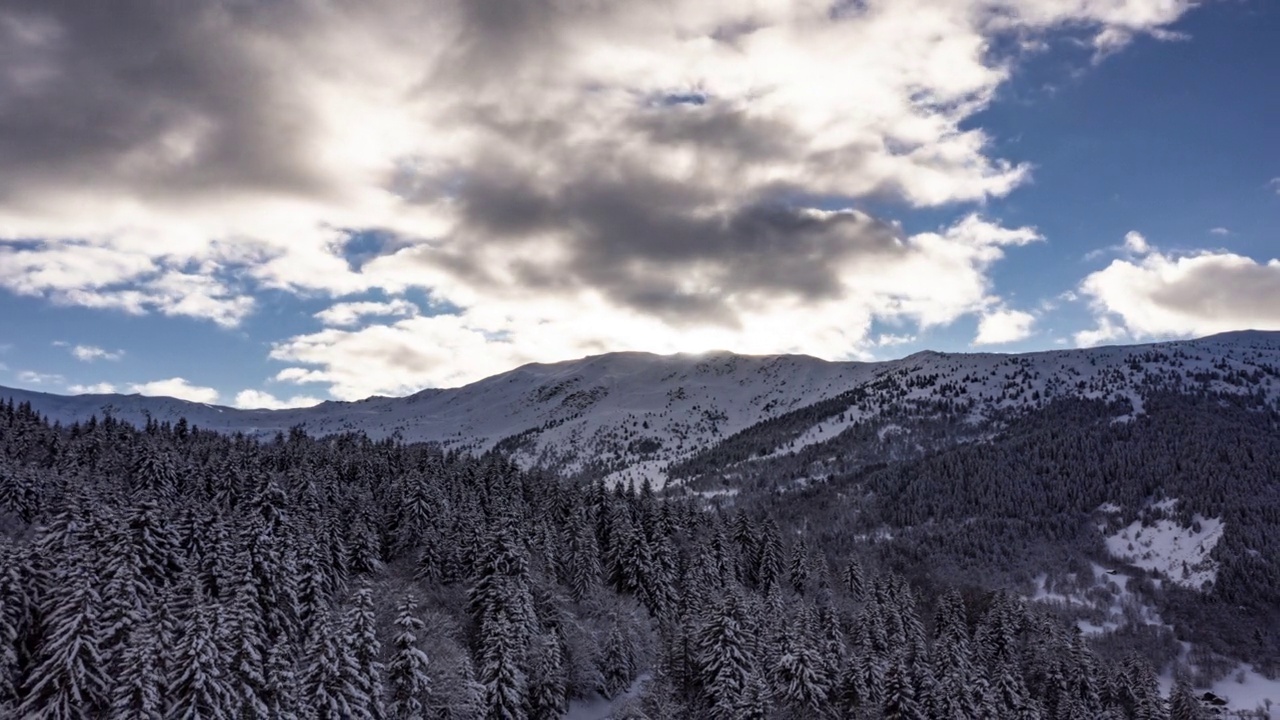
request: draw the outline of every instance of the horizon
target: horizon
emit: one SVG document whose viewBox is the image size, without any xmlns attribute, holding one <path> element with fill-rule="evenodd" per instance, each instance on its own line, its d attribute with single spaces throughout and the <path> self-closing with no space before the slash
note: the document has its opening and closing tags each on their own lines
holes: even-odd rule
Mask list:
<svg viewBox="0 0 1280 720">
<path fill-rule="evenodd" d="M 34 392 L 163 396 L 225 407 L 277 409 L 459 387 L 530 364 L 562 363 L 610 353 L 804 355 L 832 362 L 898 360 L 919 352 L 1011 354 L 1158 342 L 1253 329 L 1279 331 L 1280 99 L 1268 82 L 1280 72 L 1280 6 L 1264 1 L 885 0 L 772 3 L 745 11 L 736 4 L 680 0 L 663 8 L 442 0 L 378 0 L 372 4 L 247 2 L 165 6 L 128 2 L 89 11 L 19 0 L 0 11 L 0 272 L 0 385 Z"/>
<path fill-rule="evenodd" d="M 1086 347 L 1054 348 L 1016 352 L 1002 352 L 997 350 L 945 351 L 926 348 L 901 356 L 870 360 L 835 360 L 797 353 L 747 354 L 721 350 L 697 352 L 654 353 L 646 351 L 628 350 L 602 353 L 548 362 L 531 362 L 459 385 L 444 387 L 423 387 L 398 395 L 374 395 L 348 400 L 324 399 L 313 405 L 300 405 L 288 407 L 243 407 L 143 392 L 79 393 L 59 393 L 43 390 L 0 385 L 0 390 L 14 390 L 63 397 L 150 397 L 162 400 L 173 400 L 232 410 L 282 412 L 312 408 L 327 403 L 349 404 L 379 399 L 404 399 L 424 392 L 459 390 L 533 366 L 565 366 L 618 355 L 643 355 L 664 359 L 687 357 L 694 359 L 716 356 L 760 358 L 784 357 L 809 359 L 828 364 L 888 364 L 905 360 L 918 355 L 930 353 L 947 356 L 1020 356 L 1053 353 L 1070 353 L 1119 348 L 1132 348 L 1175 343 L 1194 343 L 1221 337 L 1255 334 L 1280 336 L 1280 330 L 1262 330 L 1246 328 L 1196 337 L 1154 341 L 1100 344 Z M 0 392 L 0 402 L 6 398 Z"/>
</svg>

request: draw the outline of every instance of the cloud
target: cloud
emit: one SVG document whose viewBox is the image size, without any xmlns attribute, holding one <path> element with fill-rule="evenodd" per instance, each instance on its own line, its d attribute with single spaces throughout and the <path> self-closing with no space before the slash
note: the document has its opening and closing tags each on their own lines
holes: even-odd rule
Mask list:
<svg viewBox="0 0 1280 720">
<path fill-rule="evenodd" d="M 97 360 L 118 361 L 124 356 L 124 350 L 109 351 L 99 347 L 90 345 L 76 345 L 70 348 L 70 353 L 77 359 L 84 362 L 93 362 Z"/>
<path fill-rule="evenodd" d="M 24 370 L 17 373 L 17 379 L 22 382 L 32 384 L 41 385 L 60 384 L 65 382 L 65 378 L 61 375 L 52 373 L 45 373 L 28 370 Z"/>
<path fill-rule="evenodd" d="M 1142 234 L 1136 231 L 1131 231 L 1125 234 L 1123 246 L 1126 251 L 1132 254 L 1140 255 L 1149 252 L 1151 248 L 1146 239 Z"/>
<path fill-rule="evenodd" d="M 462 313 L 409 318 L 354 330 L 331 328 L 276 343 L 270 357 L 292 365 L 277 374 L 277 381 L 328 384 L 335 397 L 352 400 L 372 394 L 400 394 L 427 387 L 450 387 L 470 382 L 525 362 L 553 360 L 609 351 L 696 352 L 728 348 L 749 353 L 805 352 L 826 357 L 847 357 L 863 349 L 873 320 L 910 321 L 921 327 L 944 325 L 996 302 L 990 291 L 987 268 L 1003 256 L 1005 248 L 1035 242 L 1040 236 L 1031 228 L 1008 229 L 971 215 L 943 231 L 898 238 L 891 230 L 852 210 L 793 218 L 829 239 L 805 252 L 826 254 L 825 267 L 809 267 L 772 254 L 776 276 L 755 286 L 748 277 L 769 270 L 745 260 L 737 277 L 698 262 L 695 250 L 670 251 L 684 263 L 656 257 L 649 262 L 669 275 L 651 280 L 669 296 L 611 298 L 589 285 L 529 303 L 517 296 L 505 297 L 496 283 L 487 301 Z M 623 268 L 609 293 L 644 287 L 644 282 L 628 281 Z M 790 273 L 810 273 L 804 283 L 790 277 Z M 399 268 L 413 269 L 411 261 L 398 259 Z M 758 240 L 767 249 L 770 239 Z"/>
<path fill-rule="evenodd" d="M 307 396 L 296 396 L 286 399 L 279 399 L 269 393 L 253 389 L 245 389 L 235 395 L 234 406 L 243 409 L 279 409 L 309 407 L 324 402 L 319 398 Z"/>
<path fill-rule="evenodd" d="M 1280 177 L 1276 177 L 1271 179 L 1267 185 L 1272 189 L 1280 196 Z"/>
<path fill-rule="evenodd" d="M 1028 312 L 1001 308 L 982 315 L 979 321 L 977 334 L 973 342 L 975 345 L 1004 344 L 1020 341 L 1031 336 L 1036 317 Z"/>
<path fill-rule="evenodd" d="M 1201 251 L 1179 255 L 1152 250 L 1141 258 L 1115 260 L 1106 268 L 1088 275 L 1079 286 L 1080 295 L 1088 299 L 1098 321 L 1097 329 L 1077 334 L 1077 344 L 1087 345 L 1128 335 L 1137 338 L 1196 336 L 1241 329 L 1280 330 L 1280 258 L 1263 262 L 1225 251 Z"/>
<path fill-rule="evenodd" d="M 324 330 L 347 348 L 421 329 L 497 357 L 551 359 L 585 348 L 615 349 L 652 341 L 660 348 L 790 349 L 844 356 L 866 342 L 872 317 L 900 318 L 928 327 L 992 305 L 987 269 L 1011 243 L 968 237 L 964 227 L 904 238 L 891 222 L 854 210 L 880 198 L 911 207 L 945 207 L 1002 197 L 1029 179 L 1030 166 L 997 156 L 989 137 L 971 123 L 1011 76 L 1022 55 L 994 51 L 1007 38 L 1026 48 L 1056 33 L 1077 34 L 1112 48 L 1137 35 L 1160 35 L 1193 5 L 1189 0 L 870 0 L 832 9 L 828 3 L 676 0 L 659 4 L 476 0 L 374 0 L 367 2 L 112 3 L 111 12 L 36 0 L 13 0 L 0 16 L 0 287 L 62 304 L 195 318 L 234 328 L 252 312 L 263 288 L 341 301 L 361 292 L 421 290 L 460 313 L 456 320 L 433 324 L 397 311 L 320 317 L 341 329 L 375 316 L 394 321 L 360 331 Z M 475 356 L 430 354 L 430 373 L 416 360 L 396 379 L 344 383 L 341 390 L 470 377 Z M 308 356 L 311 372 L 346 377 L 318 354 L 315 337 L 282 339 L 276 357 Z M 372 254 L 354 251 L 370 230 L 390 240 Z M 989 223 L 968 230 L 1021 233 Z M 846 322 L 812 320 L 814 313 L 835 313 Z"/>
<path fill-rule="evenodd" d="M 219 393 L 213 388 L 194 385 L 179 376 L 167 379 L 128 385 L 128 391 L 148 396 L 172 397 L 193 402 L 212 404 L 218 401 Z"/>
<path fill-rule="evenodd" d="M 80 384 L 74 384 L 68 385 L 66 389 L 68 393 L 75 395 L 84 394 L 113 394 L 117 392 L 116 388 L 113 384 L 106 382 L 101 382 L 84 385 Z"/>
<path fill-rule="evenodd" d="M 1209 230 L 1210 234 L 1221 236 L 1226 236 L 1231 234 L 1231 232 L 1228 228 L 1222 227 L 1214 227 Z"/>
<path fill-rule="evenodd" d="M 387 302 L 351 302 L 339 303 L 315 314 L 315 317 L 328 326 L 347 327 L 357 325 L 366 317 L 401 317 L 417 315 L 419 310 L 417 305 L 402 299 L 394 299 Z"/>
</svg>

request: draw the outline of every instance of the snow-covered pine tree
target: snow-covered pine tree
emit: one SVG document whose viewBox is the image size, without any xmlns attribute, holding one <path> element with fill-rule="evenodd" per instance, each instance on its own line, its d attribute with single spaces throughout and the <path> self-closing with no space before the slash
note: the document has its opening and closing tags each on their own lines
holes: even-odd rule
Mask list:
<svg viewBox="0 0 1280 720">
<path fill-rule="evenodd" d="M 789 578 L 792 589 L 799 595 L 804 595 L 809 583 L 811 572 L 811 560 L 807 544 L 801 537 L 794 544 L 789 566 Z"/>
<path fill-rule="evenodd" d="M 818 717 L 823 714 L 827 706 L 831 680 L 825 675 L 822 658 L 810 645 L 803 630 L 793 625 L 783 636 L 771 676 L 775 696 L 780 704 L 789 709 L 794 717 Z"/>
<path fill-rule="evenodd" d="M 600 664 L 603 681 L 602 694 L 611 699 L 629 687 L 635 673 L 635 653 L 632 641 L 619 613 L 614 613 L 608 635 L 601 652 Z"/>
<path fill-rule="evenodd" d="M 246 575 L 237 589 L 228 619 L 229 625 L 230 657 L 228 682 L 239 717 L 268 717 L 269 709 L 266 702 L 269 686 L 266 670 L 266 640 L 263 620 L 257 604 L 257 592 L 252 578 Z"/>
<path fill-rule="evenodd" d="M 562 715 L 567 707 L 564 666 L 560 640 L 555 634 L 547 633 L 538 637 L 533 644 L 532 649 L 534 655 L 529 675 L 528 694 L 528 715 L 531 720 L 554 720 Z"/>
<path fill-rule="evenodd" d="M 781 579 L 783 570 L 782 546 L 778 526 L 772 518 L 766 518 L 762 527 L 759 545 L 758 564 L 756 574 L 760 587 L 766 591 Z"/>
<path fill-rule="evenodd" d="M 1204 708 L 1199 699 L 1195 697 L 1190 685 L 1186 680 L 1179 680 L 1175 685 L 1170 697 L 1170 705 L 1169 720 L 1204 720 L 1205 716 Z"/>
<path fill-rule="evenodd" d="M 564 537 L 565 552 L 562 557 L 560 570 L 561 580 L 568 589 L 570 596 L 576 601 L 581 601 L 598 585 L 601 571 L 599 552 L 596 543 L 596 537 L 585 509 L 578 507 L 565 526 Z"/>
<path fill-rule="evenodd" d="M 355 667 L 352 680 L 358 695 L 363 701 L 360 707 L 353 707 L 353 718 L 357 720 L 380 720 L 384 717 L 383 706 L 383 666 L 379 659 L 381 648 L 378 638 L 371 588 L 367 584 L 354 592 L 346 620 L 346 630 L 349 643 L 349 651 L 354 661 Z"/>
<path fill-rule="evenodd" d="M 753 660 L 750 650 L 750 641 L 743 628 L 742 610 L 736 597 L 731 593 L 711 611 L 710 616 L 699 632 L 696 639 L 697 654 L 700 667 L 701 683 L 712 717 L 725 720 L 734 717 L 736 703 L 743 693 L 752 673 Z"/>
<path fill-rule="evenodd" d="M 860 563 L 855 559 L 850 559 L 848 563 L 845 567 L 842 574 L 842 580 L 846 589 L 855 600 L 862 600 L 865 590 L 865 577 Z"/>
<path fill-rule="evenodd" d="M 32 605 L 29 558 L 26 552 L 6 540 L 0 540 L 0 716 L 14 712 L 18 699 L 23 656 L 18 649 L 25 641 L 30 628 Z"/>
<path fill-rule="evenodd" d="M 753 673 L 749 679 L 745 689 L 735 705 L 734 710 L 736 720 L 769 720 L 772 716 L 772 702 L 768 684 L 760 673 Z"/>
<path fill-rule="evenodd" d="M 35 720 L 70 720 L 96 716 L 106 709 L 109 700 L 105 661 L 101 648 L 104 632 L 100 622 L 101 600 L 90 563 L 74 555 L 64 560 L 67 565 L 56 572 L 54 585 L 46 590 L 40 602 L 43 630 L 24 700 L 18 711 L 18 716 Z"/>
<path fill-rule="evenodd" d="M 883 699 L 883 720 L 925 720 L 926 716 L 916 698 L 914 686 L 910 677 L 909 660 L 904 653 L 898 653 L 890 661 L 886 672 Z"/>
<path fill-rule="evenodd" d="M 170 681 L 170 702 L 166 716 L 180 720 L 231 720 L 236 714 L 236 698 L 225 671 L 223 654 L 218 642 L 220 631 L 217 607 L 197 592 L 194 596 L 193 605 L 183 631 L 182 643 L 177 650 L 177 658 L 173 665 L 176 674 Z"/>
<path fill-rule="evenodd" d="M 112 679 L 110 719 L 115 720 L 162 720 L 165 716 L 165 698 L 167 691 L 165 674 L 161 659 L 160 633 L 150 622 L 144 622 L 133 626 L 123 645 L 118 665 L 119 670 Z"/>
<path fill-rule="evenodd" d="M 394 652 L 388 667 L 388 716 L 400 720 L 425 720 L 427 713 L 426 705 L 431 688 L 429 659 L 421 646 L 421 638 L 425 625 L 417 614 L 417 602 L 410 596 L 404 599 L 397 609 L 393 642 Z"/>
<path fill-rule="evenodd" d="M 943 595 L 936 614 L 934 652 L 935 684 L 933 694 L 928 698 L 931 716 L 940 720 L 964 720 L 976 716 L 976 701 L 973 695 L 974 685 L 974 668 L 964 602 L 958 592 L 952 590 Z"/>
<path fill-rule="evenodd" d="M 310 708 L 315 720 L 345 720 L 356 717 L 369 698 L 360 695 L 356 661 L 350 646 L 351 638 L 342 623 L 335 622 L 334 613 L 328 612 L 316 618 L 312 643 L 307 652 L 306 673 L 300 688 L 301 701 Z"/>
</svg>

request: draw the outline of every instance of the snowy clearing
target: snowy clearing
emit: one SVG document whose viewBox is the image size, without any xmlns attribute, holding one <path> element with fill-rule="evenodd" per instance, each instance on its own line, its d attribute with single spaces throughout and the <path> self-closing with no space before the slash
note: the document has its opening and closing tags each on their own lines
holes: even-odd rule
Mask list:
<svg viewBox="0 0 1280 720">
<path fill-rule="evenodd" d="M 1159 573 L 1175 583 L 1191 589 L 1202 590 L 1216 581 L 1218 564 L 1209 557 L 1222 535 L 1224 525 L 1219 519 L 1196 516 L 1192 527 L 1184 528 L 1172 520 L 1164 519 L 1146 527 L 1138 520 L 1105 539 L 1107 550 L 1112 556 L 1138 567 Z"/>
</svg>

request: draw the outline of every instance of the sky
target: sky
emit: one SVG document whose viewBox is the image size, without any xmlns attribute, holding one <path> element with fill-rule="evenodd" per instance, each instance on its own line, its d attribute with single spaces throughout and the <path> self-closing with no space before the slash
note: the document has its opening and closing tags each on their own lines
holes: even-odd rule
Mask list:
<svg viewBox="0 0 1280 720">
<path fill-rule="evenodd" d="M 0 0 L 0 385 L 60 393 L 133 392 L 245 407 L 285 407 L 457 386 L 521 365 L 613 351 L 803 353 L 830 359 L 885 360 L 919 350 L 1017 352 L 1196 336 L 1243 328 L 1280 330 L 1280 42 L 1280 4 L 1267 0 L 631 0 L 213 0 L 209 2 Z"/>
</svg>

